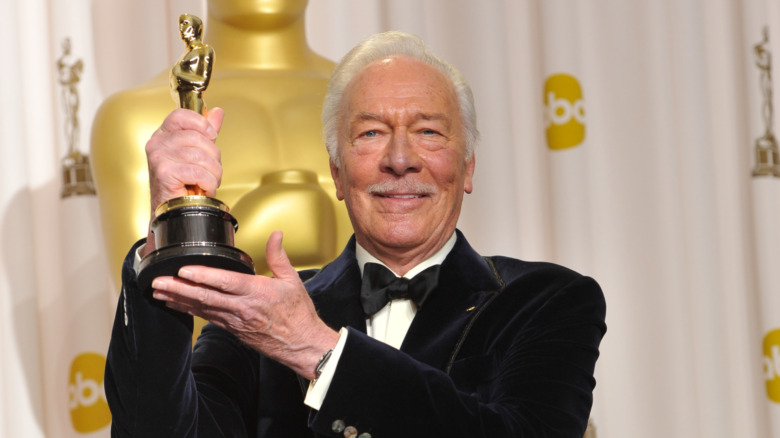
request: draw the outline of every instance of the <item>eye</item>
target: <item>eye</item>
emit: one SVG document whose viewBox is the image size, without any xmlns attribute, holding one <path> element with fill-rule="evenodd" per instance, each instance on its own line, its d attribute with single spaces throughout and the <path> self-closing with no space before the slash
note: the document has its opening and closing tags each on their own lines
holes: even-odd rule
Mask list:
<svg viewBox="0 0 780 438">
<path fill-rule="evenodd" d="M 376 137 L 379 135 L 379 134 L 377 130 L 370 130 L 365 132 L 360 136 L 371 138 Z"/>
<path fill-rule="evenodd" d="M 420 132 L 424 135 L 430 136 L 433 135 L 437 135 L 438 133 L 438 132 L 432 129 L 424 129 Z"/>
</svg>

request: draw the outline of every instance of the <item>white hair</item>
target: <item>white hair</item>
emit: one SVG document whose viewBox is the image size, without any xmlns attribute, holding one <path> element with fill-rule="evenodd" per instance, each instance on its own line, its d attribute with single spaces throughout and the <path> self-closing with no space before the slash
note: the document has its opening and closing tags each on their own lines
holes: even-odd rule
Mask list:
<svg viewBox="0 0 780 438">
<path fill-rule="evenodd" d="M 476 113 L 472 92 L 469 85 L 459 71 L 430 52 L 419 37 L 399 31 L 390 31 L 370 36 L 346 54 L 336 66 L 329 80 L 328 91 L 324 101 L 322 113 L 323 131 L 326 146 L 331 159 L 336 165 L 340 167 L 340 156 L 338 152 L 338 129 L 343 115 L 341 109 L 341 100 L 345 89 L 352 79 L 364 68 L 375 61 L 395 56 L 407 56 L 423 62 L 439 70 L 450 79 L 457 97 L 463 126 L 466 150 L 466 160 L 470 159 L 473 154 L 479 135 L 476 122 Z"/>
</svg>

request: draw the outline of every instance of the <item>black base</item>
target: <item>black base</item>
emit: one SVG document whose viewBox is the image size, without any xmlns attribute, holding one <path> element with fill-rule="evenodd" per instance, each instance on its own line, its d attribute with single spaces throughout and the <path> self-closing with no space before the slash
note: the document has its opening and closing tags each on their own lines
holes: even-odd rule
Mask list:
<svg viewBox="0 0 780 438">
<path fill-rule="evenodd" d="M 256 274 L 251 257 L 242 251 L 232 246 L 216 245 L 195 245 L 191 244 L 185 244 L 168 246 L 154 251 L 143 258 L 139 264 L 138 285 L 141 291 L 147 290 L 154 278 L 161 276 L 176 276 L 181 267 L 189 265 L 198 265 L 219 268 L 247 274 Z"/>
</svg>

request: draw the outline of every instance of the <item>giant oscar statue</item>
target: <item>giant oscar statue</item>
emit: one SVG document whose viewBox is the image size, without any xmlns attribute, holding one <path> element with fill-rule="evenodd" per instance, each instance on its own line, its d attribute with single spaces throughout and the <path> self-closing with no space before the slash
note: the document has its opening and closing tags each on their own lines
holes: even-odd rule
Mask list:
<svg viewBox="0 0 780 438">
<path fill-rule="evenodd" d="M 223 107 L 226 114 L 219 138 L 224 173 L 217 197 L 232 208 L 231 212 L 240 224 L 234 243 L 252 257 L 257 273 L 267 273 L 264 245 L 271 231 L 281 228 L 285 236 L 284 246 L 293 264 L 299 268 L 319 266 L 335 257 L 352 233 L 345 207 L 337 201 L 321 133 L 320 112 L 332 63 L 312 52 L 306 43 L 304 23 L 305 0 L 244 1 L 238 0 L 209 0 L 206 41 L 218 54 L 218 66 L 214 69 L 208 91 L 208 105 Z M 149 220 L 148 174 L 144 149 L 146 141 L 174 107 L 169 90 L 169 71 L 140 86 L 114 95 L 102 103 L 93 125 L 91 154 L 99 199 L 102 225 L 115 284 L 119 284 L 119 268 L 128 248 L 139 238 L 147 235 Z"/>
</svg>

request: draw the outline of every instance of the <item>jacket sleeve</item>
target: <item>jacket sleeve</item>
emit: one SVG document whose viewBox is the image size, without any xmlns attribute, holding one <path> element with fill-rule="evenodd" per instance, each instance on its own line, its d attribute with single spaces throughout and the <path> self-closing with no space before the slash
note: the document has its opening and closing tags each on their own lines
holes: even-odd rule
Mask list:
<svg viewBox="0 0 780 438">
<path fill-rule="evenodd" d="M 523 281 L 507 285 L 470 326 L 457 359 L 448 370 L 440 370 L 422 363 L 402 352 L 375 341 L 355 330 L 351 330 L 331 386 L 320 410 L 310 417 L 310 427 L 325 436 L 342 436 L 338 432 L 344 427 L 353 426 L 358 434 L 367 433 L 374 438 L 447 436 L 452 437 L 583 437 L 592 402 L 593 374 L 600 341 L 605 331 L 605 302 L 599 286 L 589 277 L 578 276 L 571 281 L 546 287 L 539 293 L 528 293 L 529 284 Z"/>
<path fill-rule="evenodd" d="M 236 437 L 247 436 L 246 419 L 255 403 L 257 391 L 256 378 L 257 355 L 225 331 L 214 328 L 205 328 L 193 355 L 191 344 L 193 325 L 192 317 L 169 309 L 151 297 L 151 291 L 139 291 L 133 266 L 135 251 L 142 241 L 133 247 L 123 263 L 122 273 L 123 285 L 116 314 L 109 347 L 105 375 L 105 392 L 112 414 L 112 437 Z"/>
</svg>

